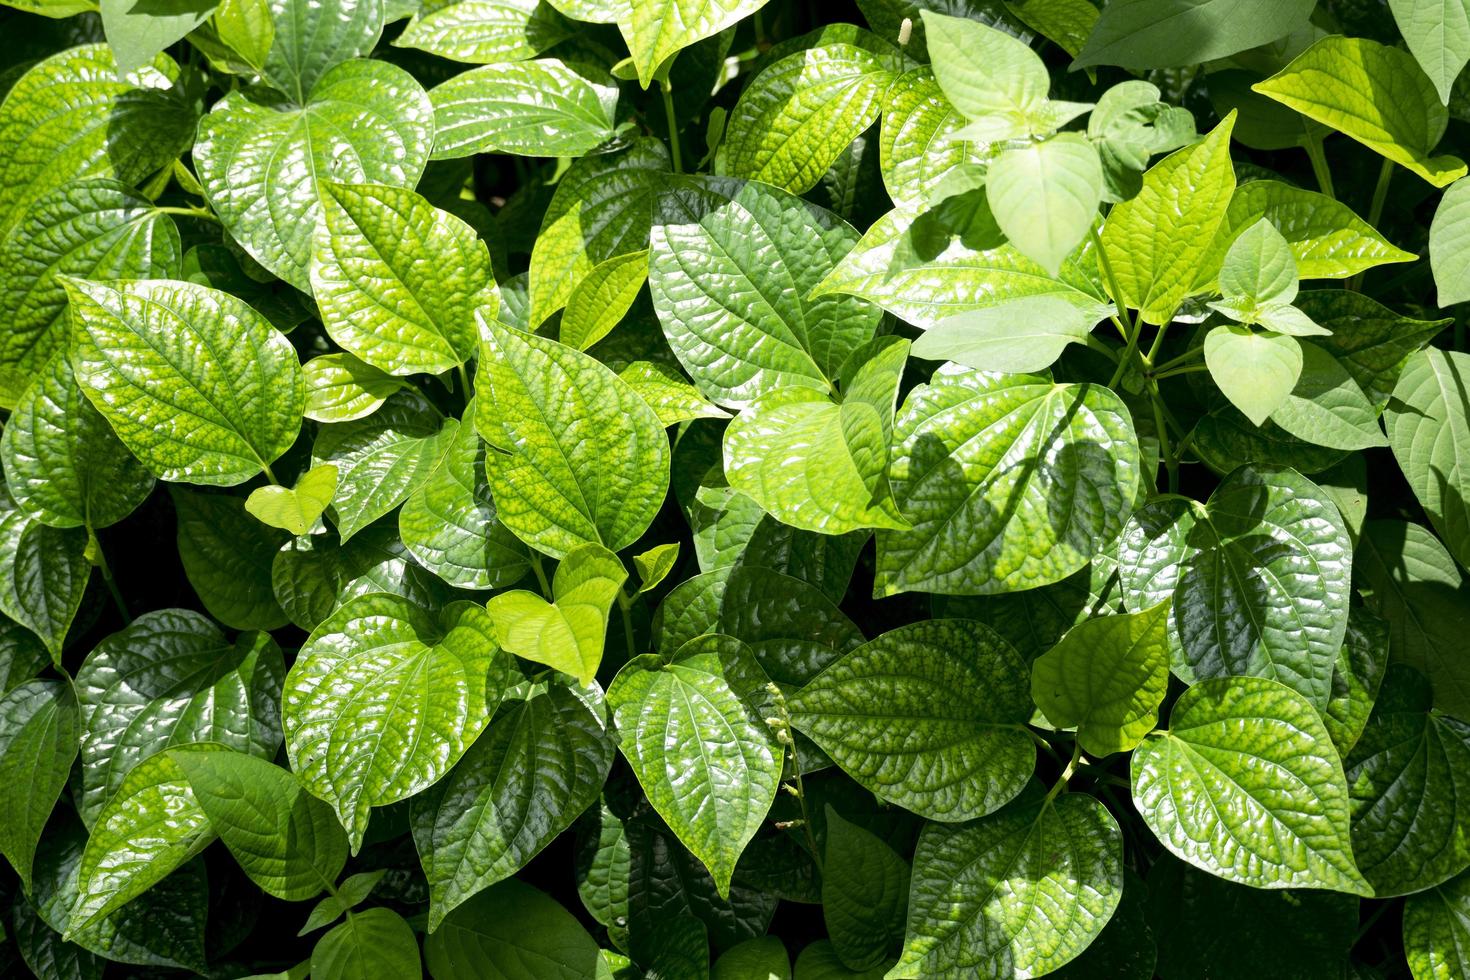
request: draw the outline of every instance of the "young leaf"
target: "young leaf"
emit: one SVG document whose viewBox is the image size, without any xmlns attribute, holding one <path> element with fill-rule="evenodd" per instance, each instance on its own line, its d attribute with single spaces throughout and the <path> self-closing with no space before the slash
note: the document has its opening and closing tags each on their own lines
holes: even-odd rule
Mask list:
<svg viewBox="0 0 1470 980">
<path fill-rule="evenodd" d="M 1404 366 L 1385 415 L 1388 438 L 1398 464 L 1423 509 L 1448 548 L 1463 565 L 1470 564 L 1470 388 L 1470 354 L 1430 349 L 1412 355 Z"/>
<path fill-rule="evenodd" d="M 1304 366 L 1290 394 L 1271 414 L 1271 420 L 1287 432 L 1313 444 L 1337 449 L 1358 450 L 1387 445 L 1388 441 L 1379 427 L 1376 410 L 1358 384 L 1336 358 L 1312 342 L 1299 342 Z"/>
<path fill-rule="evenodd" d="M 439 980 L 472 980 L 489 976 L 513 980 L 573 980 L 598 976 L 598 946 L 582 925 L 552 897 L 515 879 L 499 883 L 473 897 L 463 908 L 451 915 L 424 942 L 430 974 Z"/>
<path fill-rule="evenodd" d="M 1051 81 L 1042 59 L 1025 44 L 1006 33 L 966 18 L 949 16 L 924 9 L 922 16 L 934 75 L 949 102 L 971 122 L 959 136 L 986 143 L 1039 134 L 1036 123 L 1047 103 Z"/>
<path fill-rule="evenodd" d="M 1087 135 L 1095 146 L 1104 172 L 1104 200 L 1120 202 L 1133 197 L 1142 186 L 1141 174 L 1154 154 L 1173 150 L 1193 142 L 1197 137 L 1193 116 L 1187 110 L 1160 102 L 1161 94 L 1157 86 L 1143 80 L 1130 80 L 1115 85 L 1103 93 L 1089 117 Z"/>
<path fill-rule="evenodd" d="M 419 49 L 451 60 L 476 64 L 492 64 L 532 58 L 571 35 L 571 26 L 551 7 L 536 0 L 457 0 L 448 4 L 417 12 L 402 33 L 392 42 L 394 46 Z"/>
<path fill-rule="evenodd" d="M 1355 866 L 1349 835 L 1349 800 L 1341 763 L 1315 708 L 1304 697 L 1281 684 L 1258 676 L 1205 679 L 1185 692 L 1173 706 L 1168 731 L 1138 746 L 1132 757 L 1133 802 L 1146 823 L 1167 849 L 1195 866 L 1235 882 L 1259 888 L 1321 888 L 1368 896 L 1374 893 Z"/>
<path fill-rule="evenodd" d="M 1227 301 L 1250 308 L 1292 304 L 1298 290 L 1298 272 L 1294 256 L 1285 238 L 1268 219 L 1262 218 L 1238 234 L 1224 255 L 1218 278 L 1220 291 Z"/>
<path fill-rule="evenodd" d="M 1440 102 L 1447 105 L 1451 100 L 1451 90 L 1456 79 L 1470 59 L 1470 7 L 1462 0 L 1390 0 L 1389 5 L 1395 20 L 1411 52 L 1435 86 Z"/>
<path fill-rule="evenodd" d="M 1087 343 L 1092 327 L 1111 308 L 1099 306 L 1090 312 L 1055 296 L 1036 296 L 948 317 L 924 332 L 913 344 L 913 355 L 930 360 L 950 360 L 979 370 L 1012 373 L 1033 373 L 1047 370 L 1071 343 Z"/>
<path fill-rule="evenodd" d="M 69 683 L 37 679 L 17 686 L 0 698 L 0 779 L 13 789 L 9 803 L 0 814 L 0 850 L 15 870 L 26 892 L 31 893 L 33 861 L 38 841 L 65 785 L 76 755 L 81 729 L 76 697 Z"/>
<path fill-rule="evenodd" d="M 386 908 L 376 907 L 349 914 L 346 920 L 325 934 L 317 943 L 312 952 L 310 975 L 317 980 L 371 980 L 386 976 L 408 977 L 421 975 L 422 968 L 417 938 L 406 920 L 396 912 Z"/>
<path fill-rule="evenodd" d="M 1072 67 L 1114 65 L 1136 70 L 1171 67 L 1211 61 L 1273 42 L 1304 26 L 1315 5 L 1313 0 L 1113 0 L 1103 11 Z"/>
<path fill-rule="evenodd" d="M 1303 363 L 1302 345 L 1293 336 L 1228 324 L 1215 327 L 1206 335 L 1204 343 L 1205 360 L 1212 378 L 1226 397 L 1257 426 L 1263 425 L 1269 417 L 1283 405 L 1298 382 Z"/>
<path fill-rule="evenodd" d="M 592 684 L 602 659 L 610 611 L 628 575 L 617 555 L 596 544 L 586 544 L 567 552 L 555 572 L 552 589 L 554 604 L 532 592 L 519 590 L 498 594 L 486 602 L 496 640 L 505 651 L 571 675 L 584 687 Z"/>
<path fill-rule="evenodd" d="M 269 83 L 301 106 L 326 86 L 331 70 L 342 63 L 371 51 L 380 36 L 384 20 L 383 0 L 269 0 L 274 40 L 262 67 L 262 74 Z"/>
<path fill-rule="evenodd" d="M 256 488 L 246 500 L 244 509 L 265 524 L 283 529 L 296 536 L 304 535 L 313 528 L 327 507 L 331 505 L 338 481 L 338 468 L 331 464 L 323 464 L 312 468 L 299 478 L 294 488 L 272 485 Z"/>
<path fill-rule="evenodd" d="M 1052 276 L 1058 275 L 1064 258 L 1080 243 L 1094 223 L 1103 192 L 1103 173 L 1098 153 L 1081 134 L 1060 134 L 1045 141 L 1003 151 L 990 165 L 986 187 L 991 210 L 1008 239 L 1023 254 L 1037 262 Z"/>
<path fill-rule="evenodd" d="M 607 335 L 627 313 L 648 278 L 648 249 L 638 251 L 618 255 L 592 268 L 570 293 L 560 326 L 559 340 L 566 345 L 585 351 Z"/>
<path fill-rule="evenodd" d="M 467 602 L 451 603 L 434 613 L 398 596 L 371 593 L 346 603 L 314 629 L 286 678 L 282 714 L 291 766 L 312 793 L 331 804 L 347 832 L 354 854 L 361 847 L 371 808 L 408 798 L 444 776 L 483 728 L 511 682 L 511 663 L 494 642 L 490 620 L 483 608 Z"/>
<path fill-rule="evenodd" d="M 1403 917 L 1403 940 L 1410 967 L 1415 980 L 1453 980 L 1470 970 L 1470 870 L 1434 889 L 1411 897 L 1405 903 Z"/>
<path fill-rule="evenodd" d="M 632 58 L 640 85 L 646 90 L 667 61 L 677 52 L 733 26 L 765 5 L 766 0 L 716 0 L 712 3 L 701 0 L 645 0 L 633 4 L 617 0 L 613 16 L 595 18 L 604 22 L 616 21 Z M 600 0 L 558 0 L 564 4 L 571 2 L 582 4 Z"/>
<path fill-rule="evenodd" d="M 116 59 L 118 78 L 123 78 L 150 63 L 165 50 L 204 22 L 213 11 L 215 4 L 210 0 L 189 0 L 157 7 L 133 4 L 127 0 L 99 0 L 98 7 L 105 35 Z"/>
<path fill-rule="evenodd" d="M 345 422 L 363 418 L 378 410 L 390 395 L 404 387 L 406 383 L 346 353 L 318 355 L 305 362 L 302 367 L 306 390 L 304 413 L 306 418 L 325 423 Z"/>
<path fill-rule="evenodd" d="M 572 66 L 553 58 L 488 65 L 467 71 L 436 86 L 430 92 L 435 124 L 433 159 L 450 159 L 480 153 L 504 153 L 528 156 L 582 156 L 613 137 L 619 91 L 611 77 L 590 66 Z"/>
<path fill-rule="evenodd" d="M 791 965 L 790 956 L 779 937 L 769 936 L 745 941 L 725 951 L 714 963 L 711 974 L 711 980 L 791 980 Z"/>
<path fill-rule="evenodd" d="M 766 679 L 749 648 L 729 635 L 707 634 L 684 645 L 670 662 L 652 654 L 633 658 L 619 671 L 606 696 L 621 738 L 620 747 L 653 806 L 688 849 L 709 869 L 721 897 L 728 898 L 736 862 L 770 811 L 781 775 L 784 751 L 762 719 Z"/>
<path fill-rule="evenodd" d="M 639 577 L 638 593 L 642 594 L 652 591 L 662 582 L 675 567 L 680 553 L 680 542 L 675 542 L 656 546 L 648 551 L 634 556 L 634 567 Z"/>
<path fill-rule="evenodd" d="M 217 620 L 232 628 L 269 630 L 284 626 L 288 618 L 274 596 L 272 584 L 272 565 L 275 556 L 289 536 L 263 524 L 245 511 L 246 502 L 233 495 L 195 493 L 172 488 L 171 496 L 177 515 L 177 547 L 187 578 L 204 607 Z"/>
<path fill-rule="evenodd" d="M 1035 749 L 1023 728 L 1032 711 L 1024 663 L 1011 646 L 983 624 L 965 620 L 929 620 L 894 629 L 861 646 L 826 668 L 789 700 L 792 723 L 812 739 L 848 774 L 874 794 L 934 821 L 959 822 L 990 814 L 1020 793 L 1035 768 Z"/>
<path fill-rule="evenodd" d="M 843 819 L 829 804 L 826 809 L 826 835 L 822 882 L 822 906 L 827 931 L 844 966 L 857 973 L 888 962 L 891 950 L 903 942 L 909 889 L 910 871 L 908 864 L 883 841 L 865 829 Z"/>
<path fill-rule="evenodd" d="M 386 874 L 389 869 L 380 869 L 376 871 L 360 873 L 349 876 L 338 885 L 335 894 L 328 894 L 315 905 L 297 935 L 304 936 L 335 921 L 346 913 L 354 909 L 369 897 Z"/>
<path fill-rule="evenodd" d="M 87 545 L 86 533 L 77 528 L 61 529 L 50 527 L 17 506 L 4 488 L 0 488 L 0 612 L 28 630 L 44 645 L 53 663 L 59 666 L 67 634 L 81 605 L 92 568 L 84 554 Z"/>
</svg>

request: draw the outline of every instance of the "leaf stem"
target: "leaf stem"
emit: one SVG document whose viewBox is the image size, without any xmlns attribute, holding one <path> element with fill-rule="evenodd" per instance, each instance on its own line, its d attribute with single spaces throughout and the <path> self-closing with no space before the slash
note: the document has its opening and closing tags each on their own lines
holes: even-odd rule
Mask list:
<svg viewBox="0 0 1470 980">
<path fill-rule="evenodd" d="M 271 484 L 280 485 L 280 482 L 271 469 L 270 464 L 261 459 L 262 471 Z"/>
<path fill-rule="evenodd" d="M 472 396 L 468 374 L 464 363 L 459 363 L 456 368 L 458 377 L 461 386 L 463 401 L 467 406 Z"/>
<path fill-rule="evenodd" d="M 1157 380 L 1191 373 L 1204 372 L 1208 371 L 1207 365 L 1200 363 L 1193 363 L 1180 366 L 1166 371 L 1162 370 L 1155 370 L 1153 377 Z"/>
<path fill-rule="evenodd" d="M 1072 756 L 1057 781 L 1050 789 L 1047 794 L 1044 802 L 1048 804 L 1067 786 L 1082 757 L 1080 742 L 1074 742 Z"/>
<path fill-rule="evenodd" d="M 677 118 L 671 95 L 671 85 L 666 77 L 660 80 L 660 86 L 663 104 L 667 122 L 673 170 L 674 173 L 683 173 Z"/>
<path fill-rule="evenodd" d="M 167 206 L 155 206 L 153 210 L 159 213 L 169 214 L 195 218 L 221 224 L 220 219 L 210 211 L 202 208 Z"/>
<path fill-rule="evenodd" d="M 1393 162 L 1385 158 L 1381 165 L 1370 206 L 1368 223 L 1376 229 L 1382 215 L 1394 169 Z M 1363 271 L 1348 279 L 1345 288 L 1354 291 L 1359 291 L 1364 275 Z"/>
<path fill-rule="evenodd" d="M 1149 385 L 1150 399 L 1164 463 L 1166 468 L 1168 492 L 1177 493 L 1179 484 L 1178 477 L 1179 462 L 1174 453 L 1168 431 L 1168 425 L 1164 417 L 1163 400 L 1155 380 L 1151 379 Z"/>
<path fill-rule="evenodd" d="M 546 576 L 540 555 L 532 555 L 531 560 L 531 567 L 537 580 L 540 592 L 547 602 L 553 602 L 553 593 L 551 585 Z"/>
<path fill-rule="evenodd" d="M 131 625 L 133 620 L 108 563 L 100 541 L 96 535 L 95 529 L 87 522 L 86 529 L 96 564 L 117 608 L 126 624 Z"/>
<path fill-rule="evenodd" d="M 1107 289 L 1111 296 L 1117 309 L 1121 312 L 1122 308 L 1121 290 L 1118 284 L 1094 221 L 1093 227 L 1089 229 L 1090 236 L 1098 255 L 1099 267 L 1103 274 Z M 1124 341 L 1128 341 L 1128 332 L 1116 311 L 1110 318 Z"/>
<path fill-rule="evenodd" d="M 620 587 L 617 594 L 617 603 L 620 609 L 624 630 L 626 652 L 629 659 L 637 655 L 635 651 L 635 635 L 631 617 L 632 599 Z"/>
<path fill-rule="evenodd" d="M 1203 346 L 1198 346 L 1190 349 L 1178 356 L 1155 366 L 1154 373 L 1156 378 L 1162 376 L 1162 372 L 1168 371 L 1185 363 L 1203 357 Z"/>
<path fill-rule="evenodd" d="M 1325 155 L 1322 141 L 1320 136 L 1309 132 L 1304 147 L 1310 159 L 1314 173 L 1322 193 L 1335 200 L 1335 193 L 1332 178 Z"/>
<path fill-rule="evenodd" d="M 1027 725 L 1016 726 L 1029 737 L 1040 748 L 1046 752 L 1059 764 L 1061 764 L 1061 758 L 1049 741 L 1040 736 Z"/>
</svg>

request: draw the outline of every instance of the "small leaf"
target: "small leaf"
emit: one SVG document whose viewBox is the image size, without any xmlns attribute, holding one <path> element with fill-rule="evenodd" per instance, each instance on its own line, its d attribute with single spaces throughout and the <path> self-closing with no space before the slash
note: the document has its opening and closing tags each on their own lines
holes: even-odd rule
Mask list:
<svg viewBox="0 0 1470 980">
<path fill-rule="evenodd" d="M 822 909 L 827 930 L 844 965 L 857 973 L 888 962 L 891 949 L 900 946 L 904 937 L 910 874 L 909 865 L 876 835 L 842 818 L 829 804 L 826 809 L 826 835 L 822 882 Z"/>
<path fill-rule="evenodd" d="M 579 281 L 568 297 L 558 336 L 561 342 L 584 352 L 607 335 L 627 313 L 648 278 L 648 251 L 644 249 L 615 256 L 593 267 L 587 275 Z"/>
<path fill-rule="evenodd" d="M 1009 373 L 1034 373 L 1046 370 L 1058 359 L 1069 344 L 1087 342 L 1091 329 L 1112 308 L 1099 306 L 1089 311 L 1058 297 L 1044 295 L 1018 299 L 989 308 L 957 314 L 943 319 L 924 332 L 913 344 L 913 355 L 930 360 L 950 360 L 979 370 Z"/>
<path fill-rule="evenodd" d="M 1224 256 L 1219 274 L 1219 288 L 1226 300 L 1236 304 L 1254 307 L 1293 303 L 1298 291 L 1297 265 L 1289 245 L 1284 237 L 1268 219 L 1262 218 L 1237 235 Z"/>
<path fill-rule="evenodd" d="M 592 684 L 602 658 L 610 611 L 628 575 L 618 556 L 597 544 L 578 546 L 564 556 L 554 575 L 552 589 L 554 604 L 532 592 L 519 590 L 498 594 L 486 602 L 496 640 L 508 652 L 574 676 L 583 687 Z"/>
<path fill-rule="evenodd" d="M 987 143 L 1036 134 L 1032 119 L 1046 105 L 1051 79 L 1040 57 L 1021 41 L 999 30 L 962 17 L 953 17 L 926 10 L 922 14 L 933 72 L 948 101 L 972 123 L 961 136 Z"/>
<path fill-rule="evenodd" d="M 1429 231 L 1429 248 L 1432 272 L 1438 293 L 1437 303 L 1441 308 L 1470 300 L 1470 181 L 1461 180 L 1454 183 L 1446 190 L 1436 208 Z"/>
<path fill-rule="evenodd" d="M 1221 325 L 1210 330 L 1204 341 L 1205 360 L 1212 378 L 1226 397 L 1257 426 L 1263 425 L 1269 417 L 1283 405 L 1295 387 L 1302 370 L 1302 345 L 1293 337 L 1268 331 L 1255 331 L 1243 326 Z"/>
<path fill-rule="evenodd" d="M 76 697 L 69 683 L 36 679 L 17 686 L 0 698 L 0 778 L 12 789 L 9 803 L 0 814 L 0 849 L 17 873 L 26 892 L 31 893 L 33 860 L 41 835 L 66 783 L 76 754 L 81 729 Z"/>
<path fill-rule="evenodd" d="M 314 907 L 297 935 L 304 936 L 335 921 L 347 912 L 354 909 L 369 897 L 378 884 L 387 873 L 388 869 L 380 869 L 376 871 L 355 874 L 344 879 L 337 887 L 336 893 L 325 896 Z"/>
<path fill-rule="evenodd" d="M 616 3 L 615 14 L 594 18 L 600 22 L 616 21 L 632 58 L 640 85 L 646 90 L 662 67 L 677 52 L 733 26 L 762 7 L 767 0 L 716 0 L 712 3 L 695 0 L 647 0 L 639 3 Z M 600 4 L 602 0 L 558 0 L 564 7 L 571 2 L 579 5 Z"/>
<path fill-rule="evenodd" d="M 1470 355 L 1459 352 L 1428 349 L 1412 355 L 1405 364 L 1384 417 L 1389 440 L 1399 466 L 1422 507 L 1449 550 L 1464 564 L 1470 563 L 1470 388 Z"/>
<path fill-rule="evenodd" d="M 1389 5 L 1395 20 L 1412 54 L 1433 83 L 1442 103 L 1447 104 L 1451 101 L 1452 86 L 1470 58 L 1470 7 L 1462 0 L 1390 0 Z"/>
<path fill-rule="evenodd" d="M 246 500 L 245 509 L 263 523 L 286 530 L 296 536 L 305 534 L 314 527 L 327 507 L 331 505 L 337 487 L 338 471 L 336 465 L 324 464 L 313 468 L 301 476 L 293 489 L 273 485 L 257 488 Z"/>
<path fill-rule="evenodd" d="M 589 933 L 557 901 L 529 885 L 513 879 L 499 883 L 473 897 L 427 938 L 424 946 L 430 972 L 437 980 L 478 980 L 487 976 L 509 980 L 583 980 L 598 976 L 598 946 Z"/>
<path fill-rule="evenodd" d="M 1082 134 L 1060 134 L 1045 141 L 1005 150 L 991 162 L 985 187 L 992 213 L 1012 244 L 1053 276 L 1059 273 L 1063 260 L 1081 243 L 1096 219 L 1103 192 L 1103 172 L 1097 152 Z"/>
<path fill-rule="evenodd" d="M 634 567 L 639 577 L 639 585 L 638 590 L 640 594 L 650 592 L 660 584 L 674 568 L 680 554 L 680 542 L 674 542 L 657 546 L 633 557 Z"/>
<path fill-rule="evenodd" d="M 381 407 L 389 396 L 404 387 L 404 382 L 345 353 L 319 355 L 301 365 L 306 386 L 305 417 L 320 422 L 330 423 L 350 421 L 366 417 Z"/>
<path fill-rule="evenodd" d="M 417 938 L 406 920 L 396 912 L 381 906 L 354 913 L 319 939 L 311 955 L 311 976 L 317 980 L 373 980 L 386 976 L 409 977 L 422 975 L 422 968 Z"/>
<path fill-rule="evenodd" d="M 59 666 L 67 634 L 81 606 L 92 567 L 84 555 L 88 536 L 78 528 L 60 529 L 50 527 L 15 505 L 7 490 L 0 488 L 0 612 L 33 633 L 50 653 L 52 662 Z"/>
<path fill-rule="evenodd" d="M 592 67 L 574 66 L 550 58 L 537 60 L 486 65 L 451 78 L 430 90 L 435 126 L 433 159 L 450 159 L 480 153 L 504 153 L 531 156 L 582 156 L 612 138 L 619 92 L 612 78 Z"/>
</svg>

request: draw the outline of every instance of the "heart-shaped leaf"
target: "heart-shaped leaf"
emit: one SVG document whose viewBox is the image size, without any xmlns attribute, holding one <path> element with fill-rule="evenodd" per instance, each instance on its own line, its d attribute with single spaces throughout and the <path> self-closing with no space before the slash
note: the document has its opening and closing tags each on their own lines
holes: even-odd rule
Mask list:
<svg viewBox="0 0 1470 980">
<path fill-rule="evenodd" d="M 331 464 L 323 464 L 312 468 L 301 476 L 293 488 L 274 485 L 256 488 L 246 500 L 245 509 L 263 523 L 273 527 L 281 528 L 297 536 L 307 533 L 314 526 L 333 499 L 338 481 L 338 468 Z"/>
</svg>

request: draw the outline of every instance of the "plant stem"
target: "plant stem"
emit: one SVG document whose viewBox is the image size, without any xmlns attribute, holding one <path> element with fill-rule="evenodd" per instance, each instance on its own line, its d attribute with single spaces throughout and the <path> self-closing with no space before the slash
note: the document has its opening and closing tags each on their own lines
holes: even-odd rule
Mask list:
<svg viewBox="0 0 1470 980">
<path fill-rule="evenodd" d="M 631 617 L 632 599 L 620 588 L 617 594 L 617 603 L 620 609 L 624 630 L 625 645 L 628 658 L 630 659 L 637 655 L 635 651 L 635 635 Z"/>
<path fill-rule="evenodd" d="M 1155 380 L 1187 374 L 1208 371 L 1208 366 L 1202 363 L 1193 363 L 1180 366 L 1166 371 L 1162 370 L 1156 370 L 1153 376 Z"/>
<path fill-rule="evenodd" d="M 1178 461 L 1174 455 L 1163 410 L 1163 401 L 1155 381 L 1150 380 L 1150 397 L 1157 431 L 1160 442 L 1161 454 L 1166 467 L 1168 492 L 1175 494 L 1178 490 Z"/>
<path fill-rule="evenodd" d="M 774 729 L 778 741 L 790 749 L 795 790 L 801 816 L 801 821 L 813 859 L 820 873 L 824 872 L 823 860 L 813 832 L 807 803 L 799 754 L 784 695 L 779 686 L 772 682 L 765 687 L 771 697 L 776 716 L 766 721 Z"/>
<path fill-rule="evenodd" d="M 274 474 L 269 464 L 262 460 L 261 463 L 262 470 L 265 475 L 271 484 L 280 485 L 279 481 Z"/>
<path fill-rule="evenodd" d="M 468 405 L 472 395 L 469 379 L 465 365 L 461 363 L 456 368 L 462 391 L 462 396 L 465 404 Z"/>
<path fill-rule="evenodd" d="M 683 172 L 677 119 L 671 95 L 671 83 L 665 78 L 660 81 L 660 85 L 669 134 L 669 139 L 673 170 L 674 174 Z"/>
<path fill-rule="evenodd" d="M 533 555 L 531 559 L 531 566 L 536 578 L 543 597 L 549 602 L 553 601 L 553 592 L 544 570 L 541 559 L 539 555 Z"/>
<path fill-rule="evenodd" d="M 117 608 L 126 624 L 132 625 L 133 619 L 121 594 L 105 556 L 101 543 L 89 522 L 86 529 L 95 554 L 97 566 Z"/>
<path fill-rule="evenodd" d="M 1098 255 L 1099 266 L 1104 276 L 1105 284 L 1117 307 L 1121 310 L 1121 290 L 1118 285 L 1109 260 L 1095 224 L 1089 231 L 1093 243 Z M 1116 312 L 1111 319 L 1124 341 L 1128 341 L 1128 333 L 1123 322 Z"/>
<path fill-rule="evenodd" d="M 1061 764 L 1061 758 L 1051 744 L 1026 725 L 1019 725 L 1018 728 L 1026 734 L 1037 746 L 1045 751 L 1056 761 Z"/>
<path fill-rule="evenodd" d="M 1045 799 L 1045 803 L 1050 803 L 1067 785 L 1082 757 L 1080 742 L 1074 742 L 1072 756 L 1057 781 L 1048 792 Z"/>
<path fill-rule="evenodd" d="M 1116 364 L 1119 358 L 1116 351 L 1093 334 L 1089 333 L 1086 340 L 1086 346 L 1095 351 L 1101 354 Z"/>
<path fill-rule="evenodd" d="M 1331 174 L 1326 160 L 1322 142 L 1319 136 L 1309 134 L 1304 147 L 1309 156 L 1318 183 L 1322 193 L 1335 200 L 1335 194 Z"/>
<path fill-rule="evenodd" d="M 1141 317 L 1136 317 L 1130 330 L 1127 335 L 1127 342 L 1124 350 L 1118 361 L 1117 367 L 1107 386 L 1114 389 L 1137 353 L 1142 326 Z"/>
<path fill-rule="evenodd" d="M 1380 171 L 1370 206 L 1368 223 L 1376 228 L 1381 218 L 1395 166 L 1391 160 L 1384 159 L 1381 165 Z"/>
<path fill-rule="evenodd" d="M 210 211 L 203 209 L 188 207 L 164 206 L 155 206 L 153 210 L 160 213 L 171 214 L 200 219 L 220 224 L 219 218 Z"/>
<path fill-rule="evenodd" d="M 1203 346 L 1193 348 L 1178 356 L 1155 366 L 1155 377 L 1161 377 L 1163 372 L 1168 371 L 1187 362 L 1195 360 L 1203 356 Z"/>
</svg>

